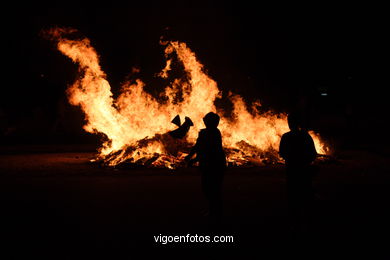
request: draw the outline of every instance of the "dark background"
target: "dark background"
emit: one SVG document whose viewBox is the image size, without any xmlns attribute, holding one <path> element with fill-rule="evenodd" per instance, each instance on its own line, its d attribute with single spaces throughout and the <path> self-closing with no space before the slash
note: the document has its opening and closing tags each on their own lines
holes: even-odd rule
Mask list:
<svg viewBox="0 0 390 260">
<path fill-rule="evenodd" d="M 255 249 L 255 254 L 262 254 L 266 248 L 274 254 L 283 253 L 290 254 L 289 244 L 307 253 L 310 248 L 316 250 L 310 257 L 326 254 L 339 257 L 342 250 L 350 259 L 352 255 L 362 256 L 361 251 L 367 251 L 370 259 L 383 252 L 388 256 L 389 212 L 389 178 L 387 121 L 388 117 L 386 38 L 388 30 L 383 7 L 351 4 L 282 5 L 271 6 L 255 2 L 233 1 L 129 1 L 124 5 L 96 1 L 92 3 L 69 2 L 24 4 L 17 2 L 1 6 L 1 42 L 2 58 L 0 106 L 0 259 L 9 250 L 14 256 L 18 254 L 51 253 L 51 259 L 76 259 L 82 257 L 76 251 L 85 251 L 89 259 L 92 252 L 102 259 L 101 251 L 107 251 L 110 259 L 115 259 L 112 254 L 133 255 L 134 249 L 165 247 L 153 242 L 153 234 L 210 234 L 202 211 L 207 204 L 202 195 L 199 174 L 194 168 L 184 168 L 173 171 L 166 169 L 150 169 L 106 168 L 90 162 L 99 144 L 99 137 L 83 132 L 83 116 L 80 110 L 67 104 L 65 90 L 77 76 L 77 66 L 55 49 L 54 44 L 40 36 L 41 31 L 55 26 L 76 28 L 91 41 L 101 58 L 101 63 L 116 96 L 120 85 L 128 76 L 134 66 L 141 69 L 139 77 L 148 84 L 146 89 L 155 96 L 166 84 L 153 76 L 164 67 L 163 47 L 159 45 L 160 37 L 187 42 L 226 96 L 229 90 L 241 95 L 249 102 L 259 98 L 265 109 L 286 112 L 298 109 L 305 112 L 307 126 L 318 131 L 334 147 L 337 157 L 318 162 L 314 185 L 318 197 L 313 206 L 313 214 L 308 235 L 302 241 L 291 236 L 288 221 L 284 165 L 268 165 L 250 168 L 228 168 L 224 184 L 225 220 L 223 234 L 235 235 L 235 243 L 210 246 Z M 168 247 L 193 247 L 193 244 L 173 244 Z"/>
<path fill-rule="evenodd" d="M 131 1 L 124 4 L 54 3 L 14 4 L 4 8 L 2 19 L 3 78 L 0 107 L 2 142 L 7 144 L 22 143 L 94 143 L 96 138 L 81 130 L 83 116 L 78 109 L 67 104 L 65 90 L 75 79 L 77 66 L 56 50 L 53 43 L 41 37 L 40 31 L 56 26 L 77 28 L 84 36 L 89 38 L 100 56 L 102 68 L 108 75 L 114 94 L 118 94 L 118 88 L 130 73 L 133 66 L 141 69 L 139 77 L 147 83 L 147 90 L 155 95 L 166 85 L 153 76 L 164 67 L 163 47 L 159 45 L 159 37 L 186 42 L 205 66 L 208 73 L 218 84 L 225 96 L 230 91 L 241 95 L 249 102 L 259 99 L 266 110 L 270 108 L 280 113 L 298 109 L 304 111 L 308 127 L 318 131 L 336 147 L 362 147 L 378 150 L 389 141 L 372 137 L 386 125 L 387 112 L 383 63 L 385 59 L 383 52 L 385 33 L 383 27 L 385 20 L 380 7 L 358 6 L 356 4 L 269 6 L 252 2 L 181 1 Z"/>
</svg>

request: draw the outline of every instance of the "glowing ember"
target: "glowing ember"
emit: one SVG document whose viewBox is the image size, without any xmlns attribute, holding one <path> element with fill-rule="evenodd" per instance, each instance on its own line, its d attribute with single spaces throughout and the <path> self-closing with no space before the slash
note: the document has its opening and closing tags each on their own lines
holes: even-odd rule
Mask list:
<svg viewBox="0 0 390 260">
<path fill-rule="evenodd" d="M 185 43 L 175 41 L 161 42 L 165 48 L 166 66 L 158 76 L 165 78 L 169 78 L 172 62 L 180 62 L 183 66 L 186 74 L 185 78 L 177 78 L 172 80 L 172 84 L 166 87 L 160 101 L 144 91 L 144 83 L 139 79 L 134 83 L 127 82 L 122 85 L 121 93 L 117 99 L 113 100 L 111 89 L 105 74 L 100 67 L 98 55 L 87 38 L 74 40 L 70 38 L 76 31 L 72 29 L 63 29 L 55 28 L 46 33 L 56 41 L 59 50 L 78 64 L 82 76 L 73 83 L 67 90 L 70 104 L 82 107 L 87 124 L 83 127 L 87 132 L 104 134 L 105 138 L 96 160 L 103 160 L 107 165 L 114 166 L 124 162 L 130 162 L 159 167 L 175 168 L 181 165 L 184 157 L 195 140 L 200 129 L 204 127 L 202 119 L 209 111 L 217 112 L 221 117 L 220 128 L 228 158 L 228 162 L 232 165 L 257 164 L 266 161 L 275 162 L 280 160 L 277 152 L 281 135 L 289 130 L 285 114 L 276 114 L 271 112 L 261 113 L 255 108 L 261 104 L 257 102 L 251 105 L 250 112 L 242 96 L 230 93 L 229 97 L 233 105 L 233 111 L 231 117 L 224 117 L 224 112 L 215 108 L 214 101 L 218 98 L 222 98 L 216 82 L 205 73 L 202 65 Z M 188 116 L 194 124 L 190 129 L 185 137 L 181 139 L 174 138 L 168 133 L 177 127 L 170 122 L 178 114 L 183 119 Z M 311 133 L 318 153 L 326 155 L 326 147 L 317 134 Z"/>
</svg>

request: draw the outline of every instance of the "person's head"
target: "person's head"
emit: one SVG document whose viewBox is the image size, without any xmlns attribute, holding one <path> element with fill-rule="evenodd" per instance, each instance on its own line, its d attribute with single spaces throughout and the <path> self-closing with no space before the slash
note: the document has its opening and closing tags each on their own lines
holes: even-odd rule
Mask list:
<svg viewBox="0 0 390 260">
<path fill-rule="evenodd" d="M 296 113 L 290 113 L 288 116 L 288 124 L 291 131 L 295 131 L 300 129 L 301 127 L 302 129 L 302 124 L 300 116 Z"/>
<path fill-rule="evenodd" d="M 210 112 L 203 118 L 204 123 L 206 126 L 206 128 L 216 128 L 218 126 L 220 119 L 220 118 L 216 113 Z"/>
</svg>

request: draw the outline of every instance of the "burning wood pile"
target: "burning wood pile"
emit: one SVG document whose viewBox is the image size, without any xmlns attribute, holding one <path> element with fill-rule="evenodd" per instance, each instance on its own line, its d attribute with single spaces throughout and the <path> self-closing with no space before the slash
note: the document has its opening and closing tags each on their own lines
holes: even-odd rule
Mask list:
<svg viewBox="0 0 390 260">
<path fill-rule="evenodd" d="M 67 89 L 68 98 L 70 103 L 81 108 L 85 116 L 86 123 L 84 127 L 85 131 L 104 136 L 102 143 L 95 160 L 109 166 L 117 166 L 123 164 L 130 164 L 173 169 L 184 165 L 184 158 L 196 140 L 199 130 L 204 127 L 202 119 L 209 111 L 218 113 L 221 117 L 219 128 L 221 131 L 229 165 L 234 166 L 256 165 L 282 162 L 278 155 L 278 148 L 281 135 L 289 130 L 285 114 L 277 114 L 270 111 L 262 114 L 258 109 L 260 102 L 247 105 L 242 97 L 236 94 L 229 93 L 228 97 L 234 108 L 229 115 L 214 105 L 215 100 L 223 97 L 215 81 L 206 74 L 202 65 L 185 43 L 174 41 L 160 41 L 165 49 L 166 67 L 157 75 L 167 80 L 167 86 L 157 99 L 144 90 L 144 83 L 138 78 L 135 83 L 125 82 L 121 87 L 121 94 L 114 100 L 109 83 L 99 64 L 98 55 L 87 38 L 76 38 L 77 30 L 56 28 L 45 33 L 56 42 L 58 50 L 78 64 L 81 76 Z M 317 134 L 311 132 L 318 154 L 327 154 L 326 145 Z M 175 62 L 183 65 L 185 77 L 175 79 L 170 66 Z M 186 117 L 182 125 L 180 115 Z"/>
</svg>

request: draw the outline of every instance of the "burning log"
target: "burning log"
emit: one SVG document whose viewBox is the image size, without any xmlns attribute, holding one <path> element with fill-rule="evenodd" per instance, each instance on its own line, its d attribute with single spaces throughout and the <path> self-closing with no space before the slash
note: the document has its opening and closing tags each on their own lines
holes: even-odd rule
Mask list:
<svg viewBox="0 0 390 260">
<path fill-rule="evenodd" d="M 181 126 L 180 123 L 180 118 L 178 114 L 171 122 L 179 126 L 180 127 L 168 133 L 174 138 L 179 139 L 180 139 L 184 138 L 187 134 L 190 129 L 190 127 L 194 125 L 192 121 L 189 117 L 185 117 L 185 121 Z"/>
<path fill-rule="evenodd" d="M 189 151 L 192 145 L 188 141 L 184 139 L 193 123 L 189 117 L 185 117 L 185 122 L 181 124 L 179 116 L 176 116 L 171 122 L 175 124 L 179 127 L 172 131 L 170 131 L 164 134 L 156 134 L 151 138 L 147 137 L 139 141 L 134 145 L 115 151 L 101 158 L 101 162 L 106 166 L 111 166 L 121 164 L 130 167 L 138 166 L 153 167 L 162 167 L 173 168 L 185 164 L 183 160 L 185 153 Z M 147 153 L 147 154 L 141 152 L 144 148 L 153 146 L 154 143 L 162 144 L 163 149 L 163 153 L 159 153 L 155 152 L 152 154 Z M 123 158 L 120 162 L 117 158 Z"/>
<path fill-rule="evenodd" d="M 178 126 L 179 128 L 181 124 L 181 120 L 179 115 L 177 115 L 171 122 Z"/>
</svg>

